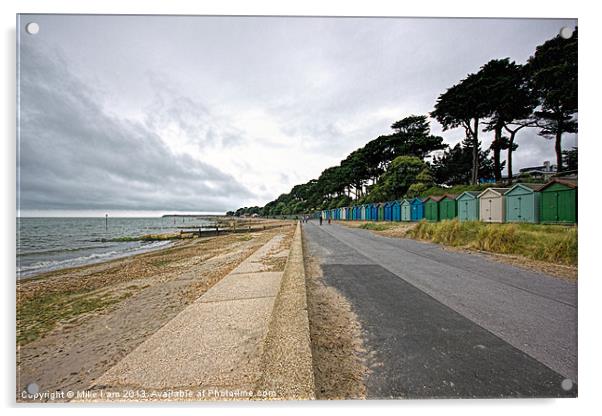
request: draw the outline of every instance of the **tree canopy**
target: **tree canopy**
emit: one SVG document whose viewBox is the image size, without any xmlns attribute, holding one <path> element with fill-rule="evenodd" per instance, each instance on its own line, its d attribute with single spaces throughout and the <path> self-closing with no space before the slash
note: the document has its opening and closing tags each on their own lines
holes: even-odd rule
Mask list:
<svg viewBox="0 0 602 416">
<path fill-rule="evenodd" d="M 440 123 L 444 131 L 462 128 L 465 134 L 464 140 L 450 149 L 441 136 L 432 135 L 428 115 L 409 115 L 392 123 L 390 132 L 369 141 L 363 146 L 353 151 L 337 165 L 327 168 L 316 178 L 298 185 L 262 207 L 245 207 L 228 213 L 234 215 L 258 213 L 264 215 L 287 215 L 348 206 L 354 203 L 378 202 L 421 194 L 434 186 L 474 185 L 481 181 L 501 182 L 504 166 L 508 167 L 508 182 L 512 183 L 512 154 L 518 147 L 515 141 L 517 133 L 523 128 L 538 127 L 540 136 L 554 138 L 558 169 L 577 170 L 577 149 L 561 151 L 562 134 L 577 132 L 577 28 L 568 40 L 558 35 L 539 46 L 523 66 L 507 58 L 491 60 L 439 95 L 430 116 Z M 493 140 L 489 149 L 481 149 L 480 131 L 484 133 L 493 132 Z M 507 151 L 506 161 L 500 160 L 503 149 Z M 429 161 L 434 152 L 438 153 Z"/>
</svg>

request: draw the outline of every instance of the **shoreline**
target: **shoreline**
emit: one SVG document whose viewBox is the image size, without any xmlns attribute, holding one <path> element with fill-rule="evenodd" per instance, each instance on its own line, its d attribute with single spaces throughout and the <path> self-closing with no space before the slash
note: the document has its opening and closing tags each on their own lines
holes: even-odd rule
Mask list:
<svg viewBox="0 0 602 416">
<path fill-rule="evenodd" d="M 37 271 L 32 274 L 22 275 L 22 273 L 17 270 L 17 282 L 25 281 L 42 277 L 48 274 L 57 273 L 99 264 L 112 262 L 126 258 L 168 249 L 176 245 L 178 241 L 172 240 L 163 240 L 167 243 L 161 246 L 149 247 L 145 247 L 143 246 L 132 250 L 114 254 L 105 258 L 93 259 L 87 262 L 83 262 L 80 264 L 68 265 L 64 267 L 59 267 Z M 68 259 L 65 261 L 69 261 L 72 259 Z"/>
<path fill-rule="evenodd" d="M 45 273 L 30 279 L 17 281 L 17 394 L 29 383 L 34 381 L 44 390 L 84 390 L 92 382 L 225 276 L 251 254 L 275 235 L 284 235 L 288 245 L 294 230 L 290 221 L 276 228 L 241 234 L 227 234 L 216 237 L 187 239 L 177 242 L 171 247 L 100 263 Z M 269 266 L 276 269 L 284 265 L 274 263 Z"/>
<path fill-rule="evenodd" d="M 246 233 L 280 227 L 283 221 L 259 218 L 230 218 L 222 216 L 215 216 L 220 221 L 216 224 L 185 227 L 179 227 L 177 232 L 172 231 L 154 234 L 145 234 L 134 236 L 115 237 L 106 241 L 110 243 L 140 243 L 139 247 L 114 247 L 115 251 L 92 251 L 88 256 L 69 258 L 58 260 L 44 260 L 40 262 L 56 262 L 62 265 L 55 268 L 56 264 L 51 266 L 40 266 L 37 271 L 33 266 L 26 270 L 19 270 L 21 259 L 17 251 L 17 263 L 16 282 L 25 281 L 38 278 L 55 272 L 66 271 L 96 264 L 100 264 L 143 254 L 167 249 L 176 245 L 180 242 L 196 238 L 204 239 L 234 233 Z M 152 244 L 166 243 L 153 247 Z M 27 252 L 23 255 L 36 254 Z M 70 251 L 66 247 L 64 251 Z M 105 242 L 105 239 L 99 240 Z M 86 260 L 78 261 L 85 258 Z"/>
</svg>

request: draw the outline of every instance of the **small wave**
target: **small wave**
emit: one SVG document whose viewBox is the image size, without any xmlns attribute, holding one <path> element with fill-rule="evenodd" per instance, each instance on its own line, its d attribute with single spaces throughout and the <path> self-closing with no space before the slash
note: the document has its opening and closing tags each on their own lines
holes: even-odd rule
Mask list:
<svg viewBox="0 0 602 416">
<path fill-rule="evenodd" d="M 114 250 L 106 252 L 97 253 L 93 253 L 89 255 L 60 260 L 50 260 L 40 261 L 30 265 L 22 266 L 17 266 L 17 275 L 20 277 L 29 277 L 41 273 L 66 268 L 98 263 L 104 261 L 126 257 L 131 255 L 138 254 L 163 248 L 173 244 L 171 241 L 158 241 L 134 247 L 130 247 L 119 251 Z"/>
<path fill-rule="evenodd" d="M 94 250 L 115 247 L 112 245 L 98 245 L 94 246 L 70 247 L 71 248 L 66 247 L 43 250 L 18 251 L 17 255 L 22 257 L 29 256 L 34 256 L 44 254 L 58 254 L 68 252 L 74 252 L 95 249 Z"/>
</svg>

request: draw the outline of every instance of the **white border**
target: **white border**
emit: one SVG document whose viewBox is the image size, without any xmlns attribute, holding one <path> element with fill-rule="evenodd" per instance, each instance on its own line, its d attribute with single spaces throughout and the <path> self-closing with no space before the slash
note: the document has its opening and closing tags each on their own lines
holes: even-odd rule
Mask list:
<svg viewBox="0 0 602 416">
<path fill-rule="evenodd" d="M 137 407 L 131 406 L 123 410 L 107 405 L 85 409 L 87 414 L 125 413 L 140 410 L 149 415 L 172 413 L 198 414 L 203 413 L 229 414 L 233 411 L 249 411 L 254 414 L 281 414 L 286 407 L 287 414 L 332 413 L 336 407 L 346 414 L 364 414 L 373 409 L 380 413 L 415 414 L 505 415 L 527 411 L 533 414 L 557 415 L 577 414 L 594 408 L 600 383 L 600 340 L 599 307 L 602 290 L 600 269 L 596 261 L 600 245 L 599 213 L 593 202 L 600 199 L 598 184 L 602 178 L 599 167 L 602 141 L 599 124 L 600 116 L 600 36 L 601 21 L 594 2 L 564 1 L 528 2 L 521 0 L 509 0 L 501 2 L 432 0 L 427 2 L 402 2 L 339 0 L 310 0 L 298 1 L 256 0 L 219 1 L 147 0 L 134 1 L 118 0 L 89 1 L 75 0 L 5 0 L 0 3 L 3 34 L 2 77 L 4 96 L 2 102 L 2 180 L 2 235 L 0 251 L 4 273 L 3 282 L 2 357 L 5 361 L 0 379 L 2 400 L 9 413 L 80 414 L 82 409 L 60 406 L 15 406 L 14 401 L 14 297 L 15 227 L 15 13 L 55 13 L 182 14 L 381 16 L 496 17 L 559 17 L 579 19 L 580 161 L 581 167 L 579 213 L 580 228 L 579 347 L 579 398 L 574 400 L 462 400 L 355 402 L 212 404 L 193 405 L 175 409 L 166 405 Z"/>
</svg>

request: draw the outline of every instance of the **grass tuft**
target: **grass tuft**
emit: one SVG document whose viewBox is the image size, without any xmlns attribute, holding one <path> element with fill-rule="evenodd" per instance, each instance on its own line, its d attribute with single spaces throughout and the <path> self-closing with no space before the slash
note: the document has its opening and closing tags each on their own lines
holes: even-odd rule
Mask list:
<svg viewBox="0 0 602 416">
<path fill-rule="evenodd" d="M 397 223 L 385 222 L 367 222 L 367 223 L 360 225 L 358 228 L 375 231 L 382 231 L 387 230 L 397 225 L 395 224 Z"/>
</svg>

